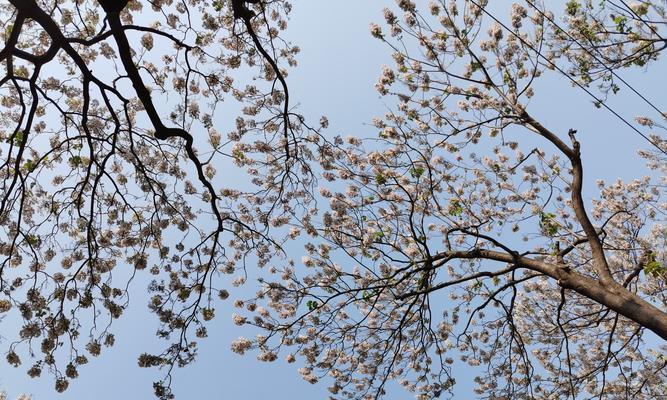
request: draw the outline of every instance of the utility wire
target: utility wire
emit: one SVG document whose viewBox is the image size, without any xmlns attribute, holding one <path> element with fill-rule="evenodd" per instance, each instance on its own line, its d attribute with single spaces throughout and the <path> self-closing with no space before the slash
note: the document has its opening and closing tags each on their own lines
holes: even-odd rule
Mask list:
<svg viewBox="0 0 667 400">
<path fill-rule="evenodd" d="M 529 5 L 561 31 L 563 32 L 573 41 L 589 54 L 606 69 L 616 78 L 625 85 L 645 102 L 662 116 L 663 114 L 663 110 L 659 109 L 654 103 L 649 100 L 642 94 L 638 91 L 604 62 L 589 50 L 584 47 L 580 42 L 564 29 L 559 26 L 555 21 L 546 14 L 530 0 L 525 0 Z M 601 57 L 605 57 L 602 53 L 589 39 L 591 45 Z"/>
<path fill-rule="evenodd" d="M 486 10 L 485 8 L 478 4 L 476 0 L 469 0 L 474 4 L 481 9 L 483 13 L 490 17 L 504 29 L 514 36 L 524 45 L 535 52 L 537 56 L 543 59 L 577 86 L 583 90 L 599 104 L 610 112 L 647 141 L 662 153 L 667 155 L 667 151 L 663 150 L 660 146 L 639 130 L 618 113 L 600 99 L 588 89 L 572 77 L 557 65 L 542 54 L 538 50 L 519 35 L 513 31 L 497 18 Z"/>
<path fill-rule="evenodd" d="M 621 3 L 639 20 L 645 25 L 654 33 L 655 33 L 660 40 L 665 41 L 666 41 L 648 22 L 635 12 L 635 10 L 623 0 L 620 0 Z"/>
</svg>

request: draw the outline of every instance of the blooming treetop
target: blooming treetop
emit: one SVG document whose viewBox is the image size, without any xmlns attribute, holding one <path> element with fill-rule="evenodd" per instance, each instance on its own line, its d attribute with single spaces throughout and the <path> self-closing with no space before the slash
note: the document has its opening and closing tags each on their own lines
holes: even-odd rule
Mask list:
<svg viewBox="0 0 667 400">
<path fill-rule="evenodd" d="M 240 339 L 231 349 L 240 353 L 257 346 L 260 360 L 273 360 L 282 349 L 290 362 L 300 357 L 306 365 L 299 370 L 307 382 L 327 381 L 333 398 L 373 399 L 386 395 L 388 381 L 395 380 L 422 400 L 453 393 L 456 362 L 476 366 L 475 394 L 487 399 L 656 398 L 667 393 L 664 348 L 667 337 L 665 182 L 667 144 L 663 135 L 665 114 L 643 96 L 654 117 L 618 122 L 632 126 L 643 149 L 638 154 L 648 162 L 647 176 L 588 186 L 583 177 L 586 164 L 576 128 L 558 132 L 535 119 L 530 100 L 541 95 L 537 83 L 548 74 L 563 75 L 598 107 L 615 113 L 605 100 L 627 84 L 619 74 L 623 68 L 650 66 L 664 48 L 665 11 L 659 2 L 591 4 L 572 0 L 553 13 L 544 3 L 526 0 L 505 6 L 478 0 L 418 3 L 402 0 L 384 10 L 384 25 L 370 24 L 370 34 L 388 45 L 396 65 L 383 67 L 376 88 L 380 94 L 398 99 L 396 109 L 373 121 L 377 134 L 371 138 L 333 137 L 319 147 L 320 196 L 329 201 L 317 223 L 293 224 L 309 236 L 305 257 L 275 270 L 256 297 L 236 304 L 256 314 L 253 318 L 235 317 L 236 322 L 255 325 L 266 331 L 254 340 Z M 583 195 L 599 189 L 591 204 Z"/>
<path fill-rule="evenodd" d="M 229 297 L 222 274 L 238 273 L 234 285 L 246 284 L 245 265 L 265 267 L 255 299 L 236 299 L 235 325 L 255 325 L 260 335 L 235 341 L 231 349 L 241 354 L 257 348 L 260 361 L 274 361 L 284 349 L 288 363 L 300 359 L 302 377 L 313 384 L 325 378 L 333 398 L 380 398 L 393 379 L 422 399 L 435 398 L 453 391 L 452 365 L 460 361 L 479 367 L 475 392 L 484 399 L 653 398 L 665 394 L 664 341 L 667 337 L 664 175 L 667 145 L 660 133 L 665 115 L 647 99 L 654 114 L 626 122 L 647 150 L 639 152 L 654 172 L 630 181 L 600 182 L 593 203 L 585 201 L 585 164 L 576 128 L 558 132 L 536 119 L 529 100 L 541 96 L 536 84 L 546 74 L 561 74 L 610 112 L 606 99 L 622 89 L 621 70 L 636 66 L 650 68 L 667 44 L 663 37 L 667 20 L 662 2 L 589 2 L 572 0 L 551 11 L 542 1 L 522 0 L 504 7 L 481 0 L 415 2 L 402 0 L 384 10 L 384 23 L 370 25 L 371 34 L 389 46 L 395 65 L 382 67 L 376 90 L 396 100 L 396 108 L 374 121 L 374 137 L 342 137 L 326 132 L 326 117 L 315 127 L 291 109 L 286 67 L 294 65 L 299 49 L 280 38 L 292 6 L 284 0 L 222 1 L 9 0 L 0 6 L 5 70 L 0 82 L 0 178 L 3 189 L 0 200 L 0 312 L 18 314 L 23 321 L 17 339 L 8 344 L 6 360 L 37 378 L 46 370 L 54 376 L 56 390 L 65 391 L 81 365 L 115 342 L 112 323 L 128 307 L 130 282 L 139 274 L 151 276 L 149 308 L 161 321 L 157 336 L 170 343 L 162 353 L 139 355 L 140 366 L 164 368 L 164 379 L 153 384 L 158 398 L 171 398 L 171 369 L 194 361 L 198 338 L 207 337 L 206 322 L 216 318 L 216 302 Z M 283 251 L 291 239 L 306 243 L 302 260 Z"/>
</svg>

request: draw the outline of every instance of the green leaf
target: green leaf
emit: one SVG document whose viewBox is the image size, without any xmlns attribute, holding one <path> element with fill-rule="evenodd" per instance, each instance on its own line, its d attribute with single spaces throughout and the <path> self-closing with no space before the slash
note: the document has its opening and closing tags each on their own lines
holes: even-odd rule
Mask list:
<svg viewBox="0 0 667 400">
<path fill-rule="evenodd" d="M 33 172 L 36 167 L 36 166 L 33 161 L 34 160 L 29 159 L 23 164 L 23 168 L 29 172 Z"/>
<path fill-rule="evenodd" d="M 575 0 L 571 0 L 566 3 L 566 13 L 571 16 L 574 16 L 578 12 L 580 8 L 580 4 Z"/>
<path fill-rule="evenodd" d="M 232 156 L 237 160 L 243 160 L 245 159 L 245 155 L 243 151 L 239 149 L 237 149 L 232 152 Z"/>
<path fill-rule="evenodd" d="M 555 236 L 558 232 L 559 224 L 555 221 L 556 215 L 553 213 L 546 213 L 542 212 L 540 215 L 540 220 L 539 225 L 542 233 L 548 236 Z"/>
<path fill-rule="evenodd" d="M 449 215 L 454 216 L 460 216 L 463 212 L 463 208 L 460 202 L 456 199 L 455 199 L 450 202 L 449 213 Z"/>
<path fill-rule="evenodd" d="M 363 300 L 368 301 L 370 301 L 373 297 L 377 296 L 378 292 L 377 289 L 374 289 L 370 291 L 363 290 L 362 295 Z"/>
<path fill-rule="evenodd" d="M 30 234 L 25 236 L 26 242 L 32 246 L 36 245 L 38 244 L 40 240 L 39 236 Z"/>
<path fill-rule="evenodd" d="M 627 17 L 623 16 L 615 16 L 614 15 L 613 20 L 619 32 L 624 33 L 626 32 L 626 29 Z"/>
<path fill-rule="evenodd" d="M 80 156 L 73 156 L 69 158 L 68 163 L 69 163 L 71 167 L 76 167 L 82 164 L 82 160 Z"/>
<path fill-rule="evenodd" d="M 410 170 L 410 173 L 412 177 L 417 178 L 421 177 L 425 171 L 426 170 L 422 167 L 415 167 Z"/>
<path fill-rule="evenodd" d="M 376 241 L 380 241 L 380 243 L 385 236 L 384 232 L 380 231 L 376 231 L 378 232 L 374 232 L 373 236 L 375 240 Z"/>
<path fill-rule="evenodd" d="M 309 311 L 313 311 L 317 309 L 319 305 L 319 304 L 317 301 L 309 300 L 306 303 L 307 308 L 308 306 Z"/>
<path fill-rule="evenodd" d="M 23 135 L 24 135 L 23 131 L 19 131 L 15 133 L 13 137 L 8 138 L 7 141 L 8 143 L 12 143 L 14 146 L 18 146 L 22 143 L 23 139 Z"/>
<path fill-rule="evenodd" d="M 667 268 L 660 263 L 656 260 L 654 255 L 651 255 L 650 259 L 644 268 L 644 271 L 647 276 L 651 276 L 655 278 L 662 276 L 667 272 Z"/>
</svg>

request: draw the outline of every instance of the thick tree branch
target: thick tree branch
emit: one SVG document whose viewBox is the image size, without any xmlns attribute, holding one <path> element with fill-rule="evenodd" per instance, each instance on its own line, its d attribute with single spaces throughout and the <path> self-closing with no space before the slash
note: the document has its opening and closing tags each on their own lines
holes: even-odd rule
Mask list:
<svg viewBox="0 0 667 400">
<path fill-rule="evenodd" d="M 608 286 L 596 280 L 578 273 L 571 268 L 564 268 L 559 265 L 527 257 L 498 251 L 477 248 L 469 251 L 462 251 L 442 252 L 432 258 L 435 260 L 443 258 L 456 259 L 477 259 L 498 261 L 513 264 L 506 269 L 510 271 L 515 268 L 519 267 L 542 273 L 556 280 L 560 286 L 574 291 L 603 305 L 631 320 L 647 328 L 667 341 L 667 314 L 620 285 Z M 480 272 L 478 277 L 493 276 L 493 273 Z M 444 286 L 450 286 L 445 282 Z"/>
<path fill-rule="evenodd" d="M 598 232 L 590 220 L 586 211 L 582 196 L 583 180 L 583 167 L 580 155 L 580 145 L 574 136 L 575 131 L 571 130 L 570 135 L 573 142 L 573 151 L 570 156 L 570 160 L 573 168 L 572 193 L 572 206 L 578 220 L 588 239 L 588 242 L 591 249 L 596 270 L 603 285 L 617 285 L 612 276 L 602 245 Z"/>
<path fill-rule="evenodd" d="M 202 163 L 197 156 L 193 147 L 193 136 L 181 128 L 172 128 L 166 127 L 162 121 L 152 100 L 151 95 L 148 89 L 144 84 L 137 68 L 132 59 L 132 52 L 120 19 L 119 12 L 112 8 L 112 11 L 107 11 L 107 17 L 111 31 L 118 47 L 121 60 L 131 82 L 151 121 L 155 130 L 155 137 L 161 140 L 177 137 L 185 140 L 185 146 L 187 155 L 191 162 L 195 165 L 200 182 L 205 186 L 211 197 L 210 202 L 212 210 L 216 218 L 218 226 L 218 230 L 222 230 L 224 220 L 218 209 L 216 203 L 218 196 L 209 180 L 205 176 Z"/>
</svg>

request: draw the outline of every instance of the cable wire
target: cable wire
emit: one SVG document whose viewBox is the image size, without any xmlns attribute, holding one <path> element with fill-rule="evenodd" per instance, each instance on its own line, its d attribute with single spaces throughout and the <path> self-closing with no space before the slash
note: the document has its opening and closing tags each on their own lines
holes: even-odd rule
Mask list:
<svg viewBox="0 0 667 400">
<path fill-rule="evenodd" d="M 623 0 L 619 0 L 636 18 L 649 28 L 652 32 L 656 34 L 659 39 L 667 42 L 654 28 L 645 20 L 629 5 Z"/>
<path fill-rule="evenodd" d="M 581 83 L 574 79 L 561 68 L 542 54 L 533 46 L 493 15 L 487 11 L 484 7 L 480 6 L 475 0 L 469 0 L 474 4 L 485 14 L 514 36 L 524 45 L 536 53 L 536 55 L 546 61 L 547 63 L 566 77 L 573 83 L 584 91 L 599 104 L 610 112 L 662 153 L 667 155 L 667 151 L 663 150 L 661 147 L 645 134 L 639 130 L 616 111 L 606 104 Z"/>
<path fill-rule="evenodd" d="M 657 107 L 654 103 L 649 100 L 613 70 L 613 69 L 606 65 L 604 61 L 597 57 L 589 50 L 584 47 L 580 42 L 564 29 L 559 26 L 555 21 L 546 14 L 530 0 L 525 0 L 527 4 L 528 4 L 551 23 L 558 29 L 563 32 L 573 41 L 589 54 L 606 69 L 616 78 L 626 86 L 639 97 L 662 116 L 663 115 L 663 111 Z M 604 56 L 601 51 L 593 45 L 589 38 L 589 41 L 593 47 L 602 58 Z"/>
</svg>

